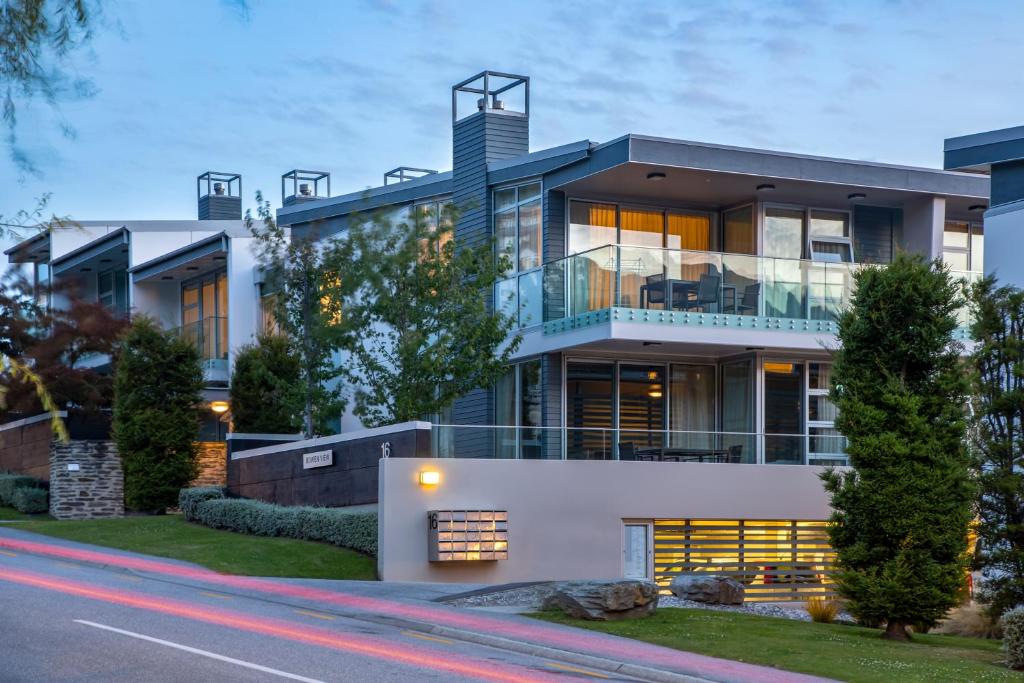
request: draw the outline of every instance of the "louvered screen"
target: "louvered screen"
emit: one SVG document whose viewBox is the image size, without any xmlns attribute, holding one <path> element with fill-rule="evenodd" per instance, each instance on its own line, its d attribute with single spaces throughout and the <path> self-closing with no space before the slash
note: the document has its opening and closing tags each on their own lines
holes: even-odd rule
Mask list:
<svg viewBox="0 0 1024 683">
<path fill-rule="evenodd" d="M 835 554 L 829 545 L 825 521 L 737 520 L 690 520 L 656 520 L 654 524 L 654 568 L 656 581 L 666 594 L 673 576 L 682 572 L 706 572 L 726 575 L 744 583 L 746 600 L 751 602 L 805 600 L 812 596 L 833 594 L 832 577 Z"/>
</svg>

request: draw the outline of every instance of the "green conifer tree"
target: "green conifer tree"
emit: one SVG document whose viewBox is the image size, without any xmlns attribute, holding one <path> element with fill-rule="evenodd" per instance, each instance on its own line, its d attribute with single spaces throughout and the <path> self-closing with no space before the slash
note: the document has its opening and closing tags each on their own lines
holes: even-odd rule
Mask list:
<svg viewBox="0 0 1024 683">
<path fill-rule="evenodd" d="M 854 615 L 865 622 L 886 623 L 885 638 L 908 639 L 907 626 L 929 627 L 953 606 L 965 579 L 968 524 L 971 520 L 974 493 L 966 444 L 964 408 L 969 380 L 954 335 L 957 326 L 956 313 L 963 303 L 960 286 L 939 263 L 929 263 L 919 256 L 900 255 L 886 268 L 867 268 L 857 273 L 854 301 L 839 319 L 840 349 L 836 352 L 831 395 L 839 414 L 835 425 L 848 439 L 850 472 L 827 471 L 823 476 L 834 509 L 829 533 L 838 557 L 837 585 Z"/>
</svg>

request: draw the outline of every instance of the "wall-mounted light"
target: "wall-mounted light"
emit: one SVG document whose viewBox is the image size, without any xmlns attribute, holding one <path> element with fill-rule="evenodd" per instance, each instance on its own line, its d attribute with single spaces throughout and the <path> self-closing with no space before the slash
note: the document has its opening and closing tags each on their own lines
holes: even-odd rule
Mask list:
<svg viewBox="0 0 1024 683">
<path fill-rule="evenodd" d="M 646 175 L 646 179 L 653 181 L 660 181 L 666 179 L 666 174 L 662 172 L 651 172 Z"/>
<path fill-rule="evenodd" d="M 982 204 L 977 204 L 969 206 L 968 211 L 974 212 L 985 211 L 987 208 L 987 206 Z"/>
<path fill-rule="evenodd" d="M 421 486 L 437 486 L 440 482 L 440 472 L 435 470 L 425 470 L 418 473 L 418 481 Z"/>
<path fill-rule="evenodd" d="M 759 184 L 755 189 L 759 192 L 768 192 L 773 191 L 777 188 L 774 184 L 768 183 Z"/>
<path fill-rule="evenodd" d="M 210 404 L 210 408 L 214 413 L 221 414 L 226 413 L 229 409 L 229 404 L 227 401 L 220 400 L 216 401 L 212 401 Z"/>
<path fill-rule="evenodd" d="M 866 194 L 858 192 L 850 193 L 847 197 L 849 201 L 860 201 L 866 199 Z"/>
</svg>

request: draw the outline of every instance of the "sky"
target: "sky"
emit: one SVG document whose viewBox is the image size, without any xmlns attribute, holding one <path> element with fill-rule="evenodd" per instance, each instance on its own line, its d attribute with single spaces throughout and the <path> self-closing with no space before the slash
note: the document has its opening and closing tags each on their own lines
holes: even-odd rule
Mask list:
<svg viewBox="0 0 1024 683">
<path fill-rule="evenodd" d="M 245 206 L 259 188 L 278 207 L 281 175 L 294 168 L 330 171 L 332 195 L 381 185 L 383 172 L 402 165 L 447 170 L 451 165 L 450 86 L 486 68 L 531 76 L 531 151 L 587 138 L 598 143 L 630 133 L 939 168 L 946 137 L 1024 124 L 1024 8 L 1019 1 L 947 2 L 932 0 L 834 2 L 823 0 L 689 2 L 577 0 L 497 2 L 455 1 L 177 0 L 173 2 L 109 1 L 91 44 L 73 57 L 73 73 L 91 80 L 91 95 L 57 104 L 20 103 L 17 136 L 35 171 L 18 168 L 6 147 L 0 167 L 0 215 L 8 218 L 50 192 L 50 211 L 80 220 L 196 218 L 195 177 L 206 170 L 242 173 Z"/>
</svg>

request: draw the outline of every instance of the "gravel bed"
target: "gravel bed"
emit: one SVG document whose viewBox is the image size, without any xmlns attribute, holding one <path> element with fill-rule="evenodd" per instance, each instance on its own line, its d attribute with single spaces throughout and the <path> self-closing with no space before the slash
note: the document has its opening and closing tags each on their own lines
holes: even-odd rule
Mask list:
<svg viewBox="0 0 1024 683">
<path fill-rule="evenodd" d="M 525 609 L 540 609 L 544 600 L 557 588 L 556 584 L 548 583 L 477 595 L 445 601 L 449 605 L 460 607 L 517 607 Z M 689 608 L 719 611 L 736 612 L 801 621 L 812 621 L 805 608 L 797 606 L 783 606 L 770 603 L 747 603 L 743 605 L 714 605 L 685 600 L 669 595 L 662 595 L 659 599 L 658 607 L 677 608 Z M 836 623 L 853 622 L 853 618 L 847 612 L 841 612 L 836 619 Z"/>
</svg>

